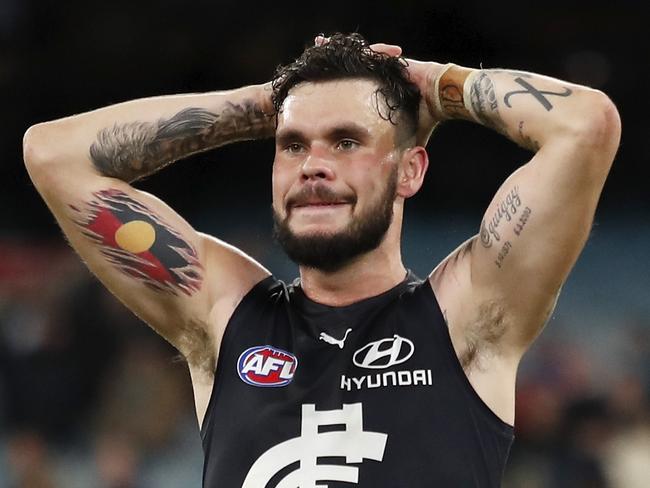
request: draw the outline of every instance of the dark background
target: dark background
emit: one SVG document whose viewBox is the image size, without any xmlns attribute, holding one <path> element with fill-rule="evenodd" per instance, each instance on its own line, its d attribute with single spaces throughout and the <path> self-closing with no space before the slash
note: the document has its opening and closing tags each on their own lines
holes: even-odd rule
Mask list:
<svg viewBox="0 0 650 488">
<path fill-rule="evenodd" d="M 504 67 L 535 71 L 604 90 L 619 107 L 624 127 L 620 151 L 604 192 L 599 212 L 619 212 L 623 215 L 648 209 L 648 103 L 650 44 L 647 27 L 650 17 L 641 2 L 558 2 L 530 3 L 521 1 L 483 2 L 330 2 L 290 7 L 281 3 L 193 1 L 125 2 L 96 3 L 4 0 L 0 21 L 2 41 L 0 84 L 2 88 L 3 129 L 0 134 L 3 192 L 3 229 L 41 238 L 58 234 L 47 211 L 33 191 L 21 163 L 21 136 L 30 125 L 138 97 L 226 89 L 269 80 L 278 64 L 292 60 L 317 33 L 360 31 L 372 42 L 400 43 L 408 57 L 479 67 Z M 488 130 L 463 122 L 451 122 L 442 127 L 429 145 L 433 164 L 424 189 L 411 203 L 414 210 L 426 212 L 464 211 L 482 211 L 503 179 L 530 155 Z M 141 185 L 157 193 L 188 218 L 225 205 L 266 205 L 270 200 L 269 178 L 273 144 L 269 141 L 229 147 L 179 164 Z"/>
<path fill-rule="evenodd" d="M 106 2 L 0 0 L 0 156 L 0 221 L 0 487 L 134 487 L 199 486 L 201 456 L 185 365 L 173 360 L 175 353 L 97 285 L 66 246 L 53 218 L 31 184 L 22 163 L 21 138 L 30 125 L 140 97 L 228 89 L 269 80 L 278 65 L 294 59 L 317 33 L 360 31 L 371 42 L 399 43 L 407 57 L 485 68 L 503 67 L 537 72 L 604 90 L 619 107 L 623 128 L 621 147 L 602 195 L 590 241 L 567 284 L 553 319 L 522 365 L 518 389 L 517 438 L 506 477 L 508 487 L 641 487 L 650 477 L 643 467 L 621 469 L 626 453 L 650 460 L 650 446 L 634 439 L 650 439 L 648 397 L 650 386 L 650 272 L 649 107 L 650 14 L 644 2 L 527 2 L 523 1 L 481 2 L 396 1 L 311 3 L 210 1 Z M 423 276 L 454 247 L 476 231 L 483 212 L 501 182 L 531 154 L 484 127 L 455 120 L 439 127 L 428 146 L 431 164 L 423 190 L 406 205 L 405 258 Z M 291 278 L 296 272 L 270 240 L 272 141 L 240 143 L 187 159 L 136 185 L 164 199 L 199 230 L 214 234 L 246 250 L 281 277 Z"/>
</svg>

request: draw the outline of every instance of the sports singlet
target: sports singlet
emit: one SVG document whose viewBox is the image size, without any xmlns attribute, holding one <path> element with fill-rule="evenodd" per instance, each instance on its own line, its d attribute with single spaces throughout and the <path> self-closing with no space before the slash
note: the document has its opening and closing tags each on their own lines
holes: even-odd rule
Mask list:
<svg viewBox="0 0 650 488">
<path fill-rule="evenodd" d="M 401 284 L 381 294 L 344 307 L 330 307 L 312 301 L 303 294 L 298 281 L 288 286 L 271 276 L 258 283 L 241 301 L 228 323 L 222 340 L 212 395 L 201 430 L 205 458 L 203 478 L 204 488 L 439 488 L 499 487 L 513 436 L 513 428 L 499 419 L 485 404 L 471 386 L 455 354 L 446 325 L 428 280 L 418 280 L 411 272 Z"/>
</svg>

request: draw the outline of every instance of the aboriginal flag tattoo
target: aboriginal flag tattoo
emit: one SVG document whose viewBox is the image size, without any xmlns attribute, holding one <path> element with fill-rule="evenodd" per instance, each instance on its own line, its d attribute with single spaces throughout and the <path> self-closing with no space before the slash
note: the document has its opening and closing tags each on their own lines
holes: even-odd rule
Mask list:
<svg viewBox="0 0 650 488">
<path fill-rule="evenodd" d="M 110 189 L 94 193 L 95 200 L 88 202 L 86 213 L 75 206 L 70 206 L 77 215 L 74 220 L 82 229 L 83 234 L 98 245 L 102 254 L 122 272 L 140 281 L 153 290 L 167 292 L 176 295 L 180 292 L 190 295 L 200 289 L 203 269 L 199 262 L 196 250 L 182 235 L 167 224 L 153 211 L 120 190 Z"/>
</svg>

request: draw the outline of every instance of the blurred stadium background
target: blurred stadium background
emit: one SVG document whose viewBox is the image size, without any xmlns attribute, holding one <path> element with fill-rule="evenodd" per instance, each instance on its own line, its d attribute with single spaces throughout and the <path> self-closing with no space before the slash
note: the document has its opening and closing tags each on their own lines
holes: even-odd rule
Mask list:
<svg viewBox="0 0 650 488">
<path fill-rule="evenodd" d="M 617 103 L 624 123 L 621 148 L 601 200 L 590 239 L 564 290 L 552 319 L 522 364 L 519 376 L 516 435 L 504 485 L 509 488 L 641 488 L 650 486 L 650 223 L 648 90 L 650 49 L 647 27 L 650 15 L 643 2 L 578 2 L 506 0 L 501 2 L 375 1 L 293 5 L 276 2 L 217 1 L 98 2 L 35 0 L 0 0 L 1 199 L 0 256 L 0 488 L 163 488 L 200 486 L 202 457 L 188 373 L 174 351 L 97 284 L 68 247 L 31 183 L 22 164 L 21 137 L 29 125 L 137 97 L 225 89 L 268 80 L 277 65 L 295 57 L 317 32 L 360 31 L 370 40 L 401 44 L 409 57 L 479 67 L 504 67 L 535 71 L 604 90 Z M 530 155 L 487 129 L 464 122 L 449 122 L 440 127 L 429 145 L 432 165 L 423 190 L 407 206 L 403 254 L 408 265 L 421 277 L 477 229 L 484 209 L 502 180 Z M 282 278 L 291 279 L 297 272 L 271 240 L 270 198 L 271 140 L 235 145 L 185 160 L 136 185 L 163 198 L 199 230 L 217 235 L 251 254 Z M 398 472 L 390 486 L 400 486 Z"/>
</svg>

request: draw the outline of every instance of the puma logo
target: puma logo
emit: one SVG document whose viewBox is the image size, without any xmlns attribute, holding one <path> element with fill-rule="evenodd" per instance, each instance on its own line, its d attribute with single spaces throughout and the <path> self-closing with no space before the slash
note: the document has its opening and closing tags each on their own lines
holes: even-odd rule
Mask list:
<svg viewBox="0 0 650 488">
<path fill-rule="evenodd" d="M 344 337 L 341 339 L 336 339 L 329 335 L 323 332 L 320 334 L 319 339 L 333 345 L 338 345 L 340 349 L 344 349 L 344 343 L 348 335 L 352 330 L 351 328 L 348 328 L 345 333 Z"/>
</svg>

